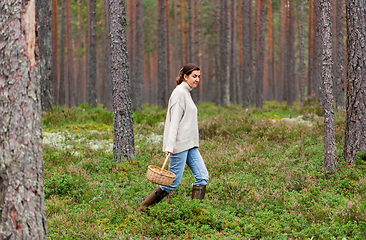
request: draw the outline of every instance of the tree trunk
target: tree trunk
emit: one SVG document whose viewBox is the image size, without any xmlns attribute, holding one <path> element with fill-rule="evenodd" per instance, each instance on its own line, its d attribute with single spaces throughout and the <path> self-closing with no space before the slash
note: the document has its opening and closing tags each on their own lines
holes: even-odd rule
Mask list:
<svg viewBox="0 0 366 240">
<path fill-rule="evenodd" d="M 76 100 L 76 105 L 81 105 L 79 104 L 83 103 L 82 92 L 82 79 L 83 73 L 82 68 L 83 70 L 82 61 L 82 48 L 81 50 L 82 34 L 81 26 L 82 18 L 82 10 L 81 12 L 82 7 L 80 1 L 81 0 L 77 0 L 78 10 L 78 29 L 77 48 L 77 59 L 78 63 L 77 66 L 76 91 L 76 96 L 75 102 Z"/>
<path fill-rule="evenodd" d="M 301 10 L 300 29 L 301 27 L 300 34 L 301 41 L 300 48 L 300 70 L 301 74 L 300 85 L 300 101 L 303 106 L 305 99 L 305 71 L 304 52 L 304 0 L 301 0 Z"/>
<path fill-rule="evenodd" d="M 108 0 L 104 0 L 105 6 L 105 30 L 104 39 L 103 68 L 103 103 L 106 108 L 111 111 L 113 110 L 113 100 L 111 96 L 112 89 L 111 72 L 111 53 L 110 49 L 111 45 L 110 40 L 110 26 L 109 5 Z"/>
<path fill-rule="evenodd" d="M 366 153 L 366 72 L 365 74 L 366 64 L 364 54 L 366 50 L 366 33 L 364 30 L 366 14 L 366 5 L 364 1 L 348 0 L 346 4 L 347 42 L 347 54 L 348 58 L 347 75 L 347 88 L 346 111 L 346 119 L 345 136 L 343 158 L 348 163 L 353 163 L 361 152 Z"/>
<path fill-rule="evenodd" d="M 256 108 L 262 108 L 263 106 L 263 82 L 264 60 L 264 53 L 265 49 L 263 48 L 265 47 L 264 40 L 265 36 L 264 35 L 265 27 L 264 25 L 265 19 L 264 13 L 265 15 L 265 0 L 259 0 L 259 21 L 257 27 L 257 37 L 256 58 Z"/>
<path fill-rule="evenodd" d="M 192 62 L 196 64 L 197 65 L 199 65 L 198 52 L 199 54 L 199 42 L 198 23 L 198 7 L 197 0 L 194 0 L 193 9 L 192 14 L 193 12 L 193 17 L 192 26 L 193 32 L 192 37 L 193 35 L 192 56 Z M 200 88 L 202 84 L 202 81 L 196 88 L 191 91 L 193 101 L 197 103 L 199 100 L 199 96 Z"/>
<path fill-rule="evenodd" d="M 54 104 L 58 103 L 58 23 L 57 4 L 57 0 L 52 0 L 52 80 L 53 94 Z"/>
<path fill-rule="evenodd" d="M 170 52 L 170 42 L 169 23 L 169 0 L 166 0 L 166 45 L 167 71 L 167 75 L 166 92 L 166 96 L 167 100 L 169 98 L 169 94 L 172 90 L 171 86 L 172 84 L 170 73 L 171 73 L 170 68 L 170 57 L 171 59 Z"/>
<path fill-rule="evenodd" d="M 97 56 L 96 32 L 96 0 L 90 0 L 90 10 L 89 14 L 90 22 L 90 34 L 89 39 L 90 47 L 89 45 L 88 64 L 89 73 L 88 90 L 88 103 L 91 104 L 93 108 L 97 106 L 97 95 L 96 90 L 97 76 L 96 72 L 97 68 L 97 64 L 96 60 Z"/>
<path fill-rule="evenodd" d="M 287 54 L 288 54 L 286 63 L 286 72 L 287 72 L 285 80 L 286 84 L 286 100 L 288 106 L 293 106 L 293 102 L 295 101 L 297 89 L 297 80 L 295 66 L 296 68 L 295 47 L 295 40 L 296 42 L 295 33 L 295 29 L 294 25 L 295 23 L 294 10 L 292 1 L 288 0 L 287 3 L 287 35 L 286 33 L 287 39 Z"/>
<path fill-rule="evenodd" d="M 38 19 L 37 25 L 39 50 L 39 55 L 40 59 L 38 64 L 39 68 L 41 88 L 41 103 L 42 111 L 47 111 L 51 109 L 53 104 L 52 73 L 52 54 L 51 21 L 51 2 L 47 0 L 40 0 L 36 2 L 36 8 Z"/>
<path fill-rule="evenodd" d="M 174 34 L 174 60 L 173 64 L 174 74 L 177 74 L 179 71 L 179 67 L 178 62 L 179 64 L 178 57 L 178 31 L 179 30 L 175 29 Z M 178 24 L 178 15 L 177 0 L 174 0 L 174 27 L 177 28 Z"/>
<path fill-rule="evenodd" d="M 135 90 L 135 19 L 136 21 L 135 14 L 135 0 L 130 0 L 128 4 L 129 6 L 129 12 L 127 13 L 129 16 L 129 34 L 127 35 L 128 39 L 127 40 L 129 44 L 129 49 L 128 54 L 130 66 L 129 67 L 129 72 L 131 88 L 131 93 L 132 103 L 134 107 L 136 105 Z"/>
<path fill-rule="evenodd" d="M 72 107 L 76 105 L 76 100 L 75 102 L 76 94 L 76 88 L 77 86 L 75 80 L 75 70 L 74 66 L 73 47 L 72 26 L 71 5 L 71 0 L 67 0 L 67 32 L 68 40 L 67 38 L 68 44 L 68 70 L 69 68 L 68 75 L 68 86 L 69 102 L 69 106 Z"/>
<path fill-rule="evenodd" d="M 126 19 L 125 4 L 124 0 L 109 0 L 110 17 L 111 47 L 111 74 L 113 85 L 113 106 L 114 128 L 114 139 L 113 154 L 114 158 L 117 163 L 133 158 L 135 154 L 134 142 L 133 125 L 130 92 L 128 62 L 126 40 Z"/>
<path fill-rule="evenodd" d="M 336 173 L 336 165 L 337 157 L 335 141 L 334 116 L 333 94 L 332 89 L 332 44 L 331 21 L 331 8 L 329 0 L 320 0 L 321 14 L 321 24 L 322 46 L 323 44 L 322 53 L 322 82 L 324 114 L 324 165 L 326 177 L 330 174 Z"/>
<path fill-rule="evenodd" d="M 188 44 L 189 62 L 194 63 L 193 54 L 194 48 L 193 50 L 194 39 L 195 35 L 194 37 L 193 20 L 193 0 L 188 0 Z M 195 64 L 197 64 L 196 62 Z"/>
<path fill-rule="evenodd" d="M 166 40 L 167 35 L 166 28 L 166 0 L 158 0 L 158 56 L 158 104 L 162 109 L 167 107 L 166 86 L 167 80 L 168 82 L 167 75 L 167 67 L 168 69 L 167 63 Z"/>
<path fill-rule="evenodd" d="M 320 0 L 315 0 L 315 14 L 316 34 L 316 43 L 315 41 L 316 47 L 315 68 L 315 79 L 317 88 L 316 93 L 317 98 L 320 106 L 324 105 L 323 104 L 323 99 L 322 80 L 322 62 L 321 64 L 322 58 L 322 37 L 321 30 L 322 32 L 321 26 L 322 28 L 321 17 L 320 15 L 321 11 Z"/>
<path fill-rule="evenodd" d="M 2 36 L 7 36 L 1 38 L 0 65 L 0 162 L 0 239 L 14 240 L 19 239 L 47 239 L 43 170 L 42 147 L 41 112 L 41 103 L 40 84 L 37 49 L 36 6 L 35 0 L 27 1 L 2 1 L 0 8 L 0 26 Z M 40 5 L 47 8 L 42 11 L 49 12 L 49 6 Z M 50 48 L 50 36 L 48 36 L 48 44 Z M 39 17 L 44 18 L 43 14 Z"/>
<path fill-rule="evenodd" d="M 252 65 L 252 38 L 251 34 L 252 16 L 252 0 L 242 0 L 243 17 L 242 18 L 243 23 L 242 25 L 243 29 L 242 33 L 243 35 L 242 39 L 243 39 L 243 77 L 243 89 L 242 93 L 243 97 L 243 107 L 248 109 L 252 103 Z"/>
<path fill-rule="evenodd" d="M 143 9 L 142 0 L 137 0 L 136 3 L 136 61 L 135 88 L 135 92 L 136 104 L 135 106 L 136 110 L 140 110 L 142 107 L 142 92 L 144 80 L 143 53 Z"/>
<path fill-rule="evenodd" d="M 186 13 L 186 0 L 181 0 L 180 8 L 181 10 L 181 26 L 182 44 L 182 54 L 181 52 L 182 58 L 182 65 L 184 65 L 189 62 L 188 57 L 187 35 L 187 22 L 185 17 Z"/>
<path fill-rule="evenodd" d="M 275 87 L 274 82 L 274 56 L 273 51 L 274 47 L 273 38 L 273 17 L 272 0 L 268 0 L 268 18 L 267 23 L 268 23 L 267 27 L 268 37 L 268 85 L 269 92 L 268 90 L 268 99 L 270 100 L 274 100 Z"/>
<path fill-rule="evenodd" d="M 334 61 L 335 67 L 334 88 L 334 92 L 336 107 L 340 109 L 345 107 L 344 90 L 344 38 L 343 33 L 344 29 L 343 4 L 343 0 L 336 0 L 336 40 L 335 57 Z"/>
<path fill-rule="evenodd" d="M 237 19 L 236 12 L 236 0 L 231 0 L 231 9 L 230 7 L 231 14 L 230 23 L 230 27 L 231 33 L 230 31 L 231 36 L 230 51 L 230 71 L 231 75 L 230 80 L 230 102 L 237 104 L 237 96 L 236 92 L 237 88 L 236 81 L 237 83 L 237 76 L 236 72 L 237 68 L 236 66 L 237 62 L 236 60 L 237 54 L 237 46 L 236 48 L 237 40 L 237 36 L 236 17 Z"/>
<path fill-rule="evenodd" d="M 216 36 L 215 43 L 215 93 L 215 100 L 216 98 L 215 104 L 218 106 L 222 104 L 222 95 L 221 82 L 221 78 L 222 72 L 220 71 L 221 67 L 220 65 L 221 63 L 221 55 L 220 57 L 221 51 L 221 47 L 220 43 L 221 35 L 220 33 L 221 29 L 220 5 L 220 0 L 216 0 L 215 24 L 215 38 Z"/>
<path fill-rule="evenodd" d="M 313 18 L 314 12 L 314 0 L 309 0 L 309 9 L 308 22 L 309 20 L 308 29 L 309 33 L 308 44 L 308 76 L 307 95 L 310 96 L 315 93 L 314 80 L 314 44 L 315 46 L 314 41 L 314 16 Z"/>
<path fill-rule="evenodd" d="M 220 42 L 221 52 L 220 57 L 221 55 L 221 62 L 220 66 L 221 76 L 222 100 L 222 106 L 226 107 L 230 105 L 230 76 L 231 78 L 230 69 L 230 37 L 230 16 L 229 1 L 225 0 L 221 0 L 221 14 L 220 12 L 221 18 L 221 27 L 220 36 L 221 40 Z"/>
<path fill-rule="evenodd" d="M 60 78 L 58 100 L 59 105 L 64 105 L 65 103 L 65 86 L 66 78 L 65 53 L 65 41 L 66 35 L 65 37 L 66 27 L 66 0 L 61 0 L 62 4 L 61 26 L 60 49 Z"/>
</svg>

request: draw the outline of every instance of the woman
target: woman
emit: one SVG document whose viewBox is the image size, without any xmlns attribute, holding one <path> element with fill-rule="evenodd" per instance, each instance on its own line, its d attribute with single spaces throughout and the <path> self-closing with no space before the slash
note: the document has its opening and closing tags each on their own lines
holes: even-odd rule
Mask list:
<svg viewBox="0 0 366 240">
<path fill-rule="evenodd" d="M 164 132 L 163 149 L 166 156 L 170 155 L 169 171 L 173 172 L 176 176 L 170 187 L 162 186 L 157 186 L 141 204 L 137 212 L 145 210 L 150 206 L 159 202 L 179 185 L 185 168 L 185 163 L 189 166 L 196 180 L 192 192 L 192 199 L 198 199 L 202 200 L 204 198 L 207 182 L 209 178 L 207 169 L 201 156 L 198 150 L 199 142 L 199 137 L 197 117 L 197 109 L 192 99 L 190 92 L 193 88 L 196 88 L 200 80 L 200 68 L 194 64 L 188 62 L 180 71 L 176 80 L 177 86 L 173 91 L 169 100 L 168 108 Z"/>
</svg>

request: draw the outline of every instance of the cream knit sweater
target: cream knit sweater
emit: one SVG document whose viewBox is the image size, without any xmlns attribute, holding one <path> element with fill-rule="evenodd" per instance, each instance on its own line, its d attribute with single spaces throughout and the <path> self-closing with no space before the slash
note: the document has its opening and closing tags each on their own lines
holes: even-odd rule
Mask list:
<svg viewBox="0 0 366 240">
<path fill-rule="evenodd" d="M 169 100 L 166 120 L 164 132 L 163 149 L 164 153 L 166 151 L 170 152 L 174 154 L 199 146 L 199 137 L 197 117 L 197 109 L 195 104 L 192 99 L 190 92 L 192 89 L 187 83 L 183 82 L 176 87 L 173 91 Z"/>
</svg>

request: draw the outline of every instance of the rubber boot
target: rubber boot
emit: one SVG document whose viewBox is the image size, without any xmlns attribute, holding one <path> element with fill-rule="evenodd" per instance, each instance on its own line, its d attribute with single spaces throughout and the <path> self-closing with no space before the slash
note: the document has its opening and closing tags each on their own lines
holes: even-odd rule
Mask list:
<svg viewBox="0 0 366 240">
<path fill-rule="evenodd" d="M 148 210 L 148 207 L 155 204 L 159 202 L 165 197 L 168 195 L 168 192 L 162 190 L 158 185 L 146 198 L 141 204 L 139 208 L 138 207 L 137 212 L 145 211 Z"/>
<path fill-rule="evenodd" d="M 192 193 L 192 199 L 200 199 L 202 201 L 205 195 L 206 187 L 206 185 L 203 185 L 201 184 L 197 186 L 195 185 L 193 186 Z"/>
</svg>

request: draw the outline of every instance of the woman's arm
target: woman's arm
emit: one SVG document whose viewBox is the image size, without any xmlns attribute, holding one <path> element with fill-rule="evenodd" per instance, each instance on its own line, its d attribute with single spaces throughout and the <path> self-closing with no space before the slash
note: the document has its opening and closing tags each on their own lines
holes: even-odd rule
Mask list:
<svg viewBox="0 0 366 240">
<path fill-rule="evenodd" d="M 180 105 L 178 101 L 176 104 L 175 104 L 169 109 L 170 113 L 170 120 L 169 129 L 165 129 L 165 131 L 168 131 L 167 142 L 166 149 L 165 147 L 165 152 L 167 152 L 172 153 L 174 149 L 176 141 L 179 124 L 183 116 L 184 112 L 183 108 Z"/>
</svg>

